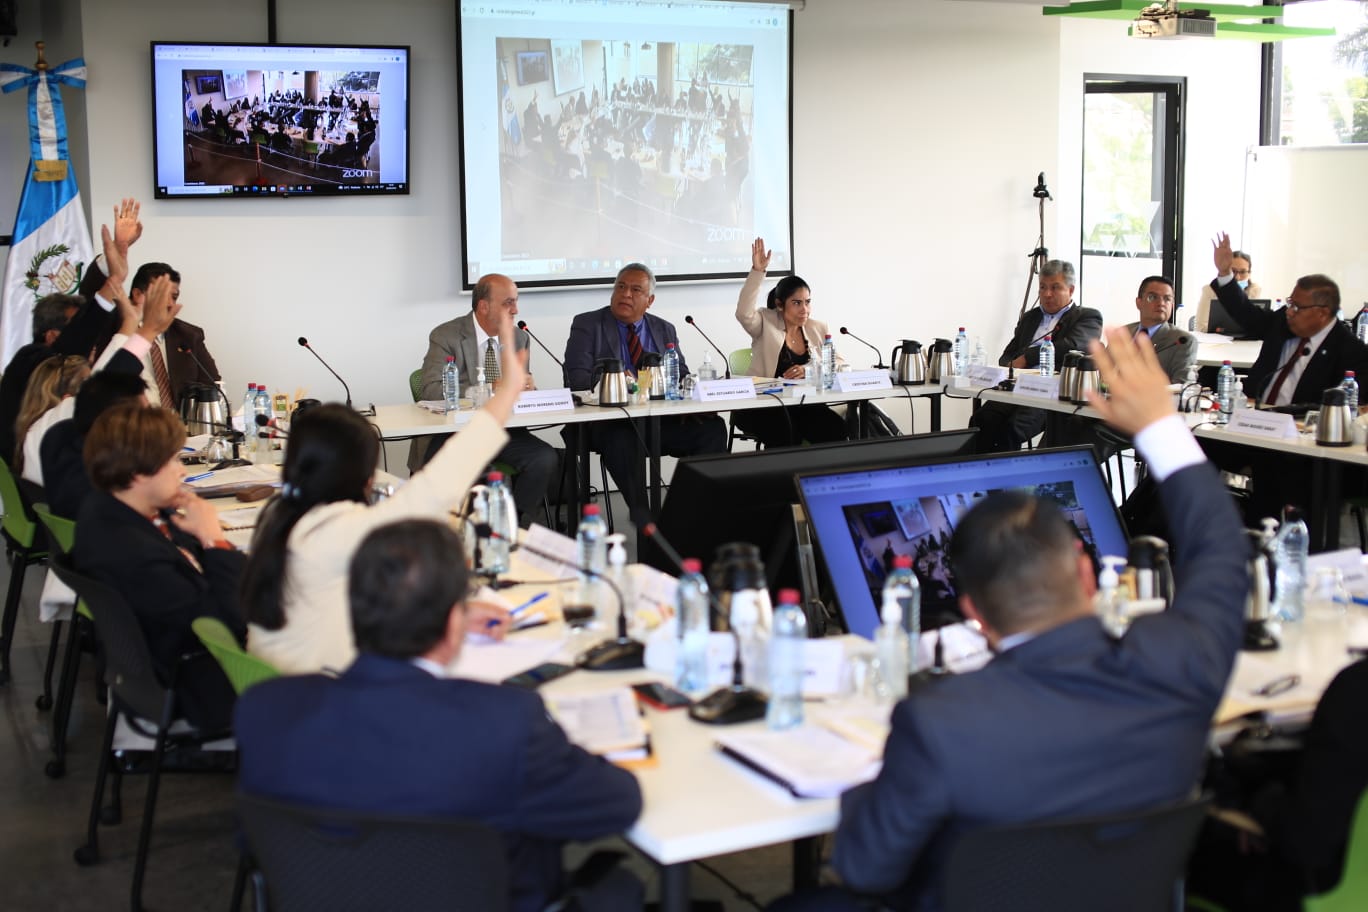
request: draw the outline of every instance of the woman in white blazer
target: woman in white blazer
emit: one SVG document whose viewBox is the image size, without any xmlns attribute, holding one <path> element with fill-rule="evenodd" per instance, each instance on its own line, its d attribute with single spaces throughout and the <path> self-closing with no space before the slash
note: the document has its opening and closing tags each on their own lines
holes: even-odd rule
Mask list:
<svg viewBox="0 0 1368 912">
<path fill-rule="evenodd" d="M 803 378 L 808 361 L 820 360 L 821 347 L 828 330 L 826 323 L 811 319 L 811 294 L 807 283 L 797 276 L 784 277 L 769 293 L 765 308 L 758 308 L 759 293 L 771 258 L 762 238 L 756 238 L 752 246 L 752 267 L 738 298 L 736 318 L 752 339 L 751 374 L 758 376 L 795 380 Z M 845 440 L 848 434 L 844 417 L 823 405 L 803 405 L 772 409 L 758 409 L 735 412 L 734 423 L 767 447 L 784 446 Z M 845 363 L 837 354 L 838 366 Z"/>
</svg>

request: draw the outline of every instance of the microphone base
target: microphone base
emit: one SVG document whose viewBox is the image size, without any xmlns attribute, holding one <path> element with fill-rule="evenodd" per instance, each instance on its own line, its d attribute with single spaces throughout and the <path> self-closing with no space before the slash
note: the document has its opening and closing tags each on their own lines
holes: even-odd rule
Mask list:
<svg viewBox="0 0 1368 912">
<path fill-rule="evenodd" d="M 589 671 L 611 671 L 635 669 L 644 667 L 644 644 L 627 637 L 619 637 L 599 644 L 589 649 L 579 656 L 576 663 L 579 668 Z"/>
<path fill-rule="evenodd" d="M 1261 652 L 1277 650 L 1280 645 L 1278 640 L 1269 631 L 1264 621 L 1246 621 L 1243 635 L 1241 651 Z"/>
<path fill-rule="evenodd" d="M 716 725 L 729 725 L 761 719 L 766 715 L 768 700 L 760 691 L 740 685 L 719 688 L 698 701 L 689 709 L 689 716 L 696 721 Z"/>
</svg>

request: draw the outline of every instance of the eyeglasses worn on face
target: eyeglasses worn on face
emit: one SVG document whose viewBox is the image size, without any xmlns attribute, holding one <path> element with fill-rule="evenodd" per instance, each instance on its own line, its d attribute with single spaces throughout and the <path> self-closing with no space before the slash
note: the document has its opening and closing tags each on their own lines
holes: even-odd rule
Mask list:
<svg viewBox="0 0 1368 912">
<path fill-rule="evenodd" d="M 1162 300 L 1163 302 L 1171 304 L 1176 300 L 1173 294 L 1161 295 L 1151 292 L 1143 296 L 1144 301 L 1152 304 Z"/>
<path fill-rule="evenodd" d="M 1232 274 L 1238 277 L 1242 277 L 1250 275 L 1251 271 L 1250 269 L 1246 269 L 1232 268 Z"/>
<path fill-rule="evenodd" d="M 1327 308 L 1329 305 L 1321 304 L 1314 304 L 1304 305 L 1293 303 L 1288 303 L 1286 308 L 1289 313 L 1296 314 L 1306 310 L 1320 308 Z"/>
</svg>

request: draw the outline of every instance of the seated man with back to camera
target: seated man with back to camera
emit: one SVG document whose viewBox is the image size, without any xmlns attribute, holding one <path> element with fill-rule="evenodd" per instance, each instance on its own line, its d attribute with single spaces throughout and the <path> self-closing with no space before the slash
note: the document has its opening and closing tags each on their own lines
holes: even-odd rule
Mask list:
<svg viewBox="0 0 1368 912">
<path fill-rule="evenodd" d="M 932 680 L 895 706 L 880 776 L 843 794 L 832 862 L 848 889 L 876 895 L 893 909 L 940 909 L 943 865 L 959 834 L 974 827 L 1127 813 L 1180 800 L 1190 794 L 1201 774 L 1211 720 L 1226 685 L 1241 637 L 1247 579 L 1245 538 L 1229 496 L 1174 408 L 1167 382 L 1147 341 L 1113 329 L 1107 347 L 1091 346 L 1112 398 L 1089 397 L 1111 426 L 1131 436 L 1157 478 L 1173 532 L 1175 596 L 1168 610 L 1136 618 L 1120 639 L 1110 637 L 1092 608 L 1097 579 L 1075 529 L 1052 503 L 1015 490 L 992 493 L 967 513 L 955 531 L 950 548 L 964 614 L 980 622 L 995 658 L 975 672 Z M 828 889 L 809 908 L 865 908 L 862 898 Z"/>
<path fill-rule="evenodd" d="M 442 376 L 448 356 L 455 358 L 462 392 L 474 385 L 483 364 L 487 383 L 500 382 L 499 352 L 499 323 L 505 312 L 511 316 L 518 315 L 518 287 L 504 275 L 490 274 L 480 278 L 473 289 L 471 312 L 435 327 L 430 333 L 428 350 L 422 364 L 420 400 L 441 401 L 444 397 Z M 558 466 L 556 449 L 524 428 L 508 429 L 508 442 L 493 460 L 511 466 L 516 473 L 511 480 L 521 526 L 529 525 L 548 493 Z M 427 463 L 447 440 L 447 434 L 415 439 L 409 466 L 411 472 Z M 525 369 L 529 360 L 529 339 L 527 333 L 520 330 L 515 333 L 517 351 Z M 529 371 L 525 387 L 534 390 L 535 384 Z"/>
<path fill-rule="evenodd" d="M 640 815 L 642 798 L 634 775 L 572 745 L 534 692 L 450 677 L 448 671 L 460 653 L 467 630 L 467 597 L 470 581 L 459 538 L 444 522 L 406 520 L 374 529 L 361 543 L 350 565 L 348 588 L 357 659 L 337 678 L 319 674 L 281 677 L 252 687 L 238 703 L 235 730 L 241 755 L 239 788 L 250 794 L 316 806 L 383 814 L 477 820 L 502 833 L 507 844 L 513 908 L 517 912 L 541 912 L 562 890 L 561 846 L 564 841 L 593 839 L 625 831 Z M 584 908 L 639 908 L 639 882 L 609 879 L 603 885 L 608 905 L 586 903 Z"/>
<path fill-rule="evenodd" d="M 1012 338 L 1002 352 L 998 364 L 1021 371 L 1038 369 L 1040 345 L 1047 335 L 1051 335 L 1058 365 L 1067 351 L 1085 349 L 1089 341 L 1099 337 L 1104 324 L 1099 311 L 1074 303 L 1075 271 L 1071 262 L 1049 259 L 1040 269 L 1039 306 L 1026 311 L 1017 322 Z M 983 404 L 971 418 L 970 425 L 978 429 L 975 445 L 977 451 L 982 453 L 1015 450 L 1045 429 L 1046 411 L 989 401 Z"/>
<path fill-rule="evenodd" d="M 565 382 L 571 390 L 591 390 L 598 380 L 600 359 L 617 359 L 629 374 L 634 375 L 644 353 L 654 352 L 663 355 L 671 342 L 680 353 L 680 380 L 689 372 L 673 324 L 647 312 L 655 300 L 655 278 L 650 268 L 640 263 L 628 263 L 617 275 L 609 306 L 577 315 L 572 321 L 564 359 Z M 638 429 L 628 420 L 579 425 L 615 480 L 630 511 L 646 505 L 643 465 Z M 723 452 L 726 447 L 726 425 L 716 414 L 692 414 L 660 419 L 661 450 L 664 455 L 683 456 Z"/>
</svg>

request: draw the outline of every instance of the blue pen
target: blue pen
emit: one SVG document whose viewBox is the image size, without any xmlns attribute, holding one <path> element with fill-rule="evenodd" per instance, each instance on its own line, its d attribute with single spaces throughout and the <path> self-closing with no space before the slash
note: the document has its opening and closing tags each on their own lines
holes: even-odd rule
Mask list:
<svg viewBox="0 0 1368 912">
<path fill-rule="evenodd" d="M 549 592 L 543 592 L 534 596 L 511 610 L 509 615 L 515 616 L 548 597 Z"/>
<path fill-rule="evenodd" d="M 184 480 L 185 483 L 189 483 L 208 478 L 214 475 L 214 471 L 208 471 L 206 472 L 191 476 L 187 476 Z"/>
</svg>

